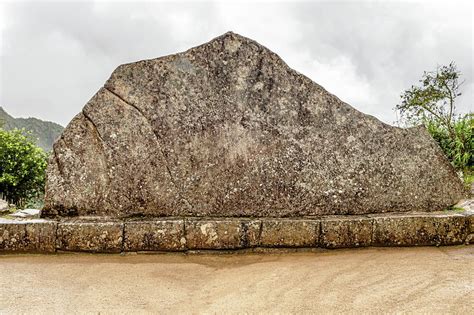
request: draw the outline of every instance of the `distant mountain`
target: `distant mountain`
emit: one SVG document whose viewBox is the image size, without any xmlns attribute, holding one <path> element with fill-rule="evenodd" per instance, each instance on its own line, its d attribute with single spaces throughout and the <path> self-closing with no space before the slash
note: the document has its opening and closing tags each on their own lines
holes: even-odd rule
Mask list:
<svg viewBox="0 0 474 315">
<path fill-rule="evenodd" d="M 56 123 L 42 120 L 35 118 L 15 118 L 11 116 L 0 106 L 0 125 L 3 125 L 4 130 L 11 130 L 16 128 L 21 129 L 23 128 L 31 132 L 33 137 L 37 138 L 37 145 L 42 148 L 46 151 L 52 150 L 52 146 L 54 142 L 60 135 L 64 128 L 60 125 Z"/>
</svg>

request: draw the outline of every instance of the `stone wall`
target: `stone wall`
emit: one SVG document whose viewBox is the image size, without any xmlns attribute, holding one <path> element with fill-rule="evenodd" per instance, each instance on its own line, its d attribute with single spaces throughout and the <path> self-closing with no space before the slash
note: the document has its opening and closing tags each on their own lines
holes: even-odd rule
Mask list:
<svg viewBox="0 0 474 315">
<path fill-rule="evenodd" d="M 383 214 L 360 216 L 333 216 L 294 218 L 201 218 L 197 217 L 175 218 L 154 218 L 139 220 L 124 220 L 88 217 L 58 220 L 12 220 L 0 219 L 0 252 L 35 252 L 52 253 L 60 251 L 113 253 L 128 252 L 157 251 L 232 250 L 260 248 L 345 248 L 375 246 L 434 246 L 463 244 L 472 241 L 474 234 L 474 213 L 470 211 L 447 211 L 427 213 Z"/>
</svg>

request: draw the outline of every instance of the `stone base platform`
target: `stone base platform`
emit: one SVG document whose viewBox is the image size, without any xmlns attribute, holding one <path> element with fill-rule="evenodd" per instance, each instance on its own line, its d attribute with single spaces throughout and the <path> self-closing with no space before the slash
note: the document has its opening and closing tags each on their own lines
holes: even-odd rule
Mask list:
<svg viewBox="0 0 474 315">
<path fill-rule="evenodd" d="M 79 217 L 70 219 L 54 220 L 35 219 L 29 220 L 0 219 L 0 252 L 29 252 L 52 253 L 60 251 L 109 253 L 155 251 L 230 250 L 259 248 L 346 248 L 376 246 L 433 246 L 466 244 L 474 242 L 474 211 L 445 211 L 426 213 L 383 214 L 360 216 L 338 216 L 287 218 L 199 218 L 193 217 L 177 218 L 153 218 L 118 220 L 94 217 Z"/>
</svg>

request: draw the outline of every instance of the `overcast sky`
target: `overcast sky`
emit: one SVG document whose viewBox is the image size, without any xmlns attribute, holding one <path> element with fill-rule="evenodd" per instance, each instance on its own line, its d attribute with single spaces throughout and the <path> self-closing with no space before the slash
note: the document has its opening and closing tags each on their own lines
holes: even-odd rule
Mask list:
<svg viewBox="0 0 474 315">
<path fill-rule="evenodd" d="M 205 42 L 230 30 L 258 41 L 281 56 L 291 67 L 304 74 L 359 110 L 371 114 L 388 123 L 393 123 L 396 119 L 393 108 L 397 103 L 401 92 L 417 82 L 424 71 L 455 61 L 465 78 L 464 94 L 459 101 L 458 107 L 460 112 L 472 111 L 474 91 L 473 70 L 473 6 L 470 1 L 419 2 L 407 1 L 378 2 L 372 1 L 304 2 L 181 2 L 177 3 L 108 1 L 92 2 L 30 2 L 0 2 L 0 55 L 0 105 L 16 118 L 32 116 L 66 125 L 104 83 L 119 64 L 175 53 Z"/>
</svg>

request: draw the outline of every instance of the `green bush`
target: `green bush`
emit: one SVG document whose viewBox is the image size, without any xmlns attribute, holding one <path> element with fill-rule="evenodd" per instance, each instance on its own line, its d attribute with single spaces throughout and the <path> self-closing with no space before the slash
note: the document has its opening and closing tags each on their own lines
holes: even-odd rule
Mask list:
<svg viewBox="0 0 474 315">
<path fill-rule="evenodd" d="M 23 130 L 6 131 L 0 128 L 0 195 L 10 203 L 12 203 L 21 208 L 25 205 L 30 203 L 43 194 L 45 181 L 45 171 L 47 164 L 47 154 L 40 148 L 35 145 L 35 142 L 28 133 Z"/>
<path fill-rule="evenodd" d="M 462 171 L 465 181 L 468 185 L 473 173 L 474 145 L 473 139 L 474 131 L 474 116 L 472 113 L 462 116 L 456 115 L 456 101 L 458 97 L 462 95 L 461 88 L 464 81 L 461 80 L 461 73 L 453 61 L 449 65 L 439 66 L 433 71 L 423 73 L 422 77 L 418 85 L 413 85 L 401 94 L 401 103 L 395 106 L 400 116 L 400 124 L 407 126 L 411 126 L 420 124 L 424 124 L 432 136 L 437 141 L 449 160 L 456 169 Z"/>
<path fill-rule="evenodd" d="M 448 132 L 447 128 L 433 120 L 426 120 L 425 124 L 428 130 L 435 140 L 437 141 L 447 157 L 455 168 L 461 170 L 470 172 L 474 166 L 474 115 L 470 114 L 460 118 L 453 122 L 453 127 L 454 135 L 452 135 Z"/>
</svg>

